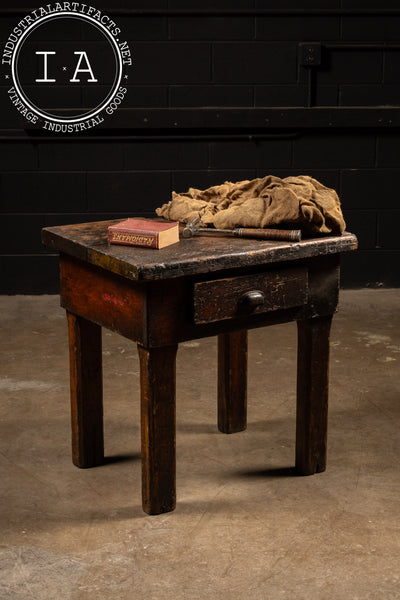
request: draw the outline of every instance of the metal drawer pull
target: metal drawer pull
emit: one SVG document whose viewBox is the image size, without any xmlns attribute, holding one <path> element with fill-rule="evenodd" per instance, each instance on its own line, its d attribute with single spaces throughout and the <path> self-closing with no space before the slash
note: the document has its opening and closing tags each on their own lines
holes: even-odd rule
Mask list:
<svg viewBox="0 0 400 600">
<path fill-rule="evenodd" d="M 263 305 L 265 301 L 265 295 L 262 291 L 258 290 L 252 290 L 247 292 L 240 297 L 239 302 L 242 308 L 249 310 L 253 310 L 259 306 Z"/>
</svg>

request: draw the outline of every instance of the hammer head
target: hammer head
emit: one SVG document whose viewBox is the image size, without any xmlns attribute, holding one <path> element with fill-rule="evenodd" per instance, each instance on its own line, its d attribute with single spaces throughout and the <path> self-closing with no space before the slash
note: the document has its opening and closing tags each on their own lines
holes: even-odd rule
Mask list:
<svg viewBox="0 0 400 600">
<path fill-rule="evenodd" d="M 200 217 L 197 217 L 193 219 L 188 223 L 186 225 L 182 232 L 182 236 L 185 238 L 189 238 L 194 236 L 196 234 L 200 220 Z"/>
</svg>

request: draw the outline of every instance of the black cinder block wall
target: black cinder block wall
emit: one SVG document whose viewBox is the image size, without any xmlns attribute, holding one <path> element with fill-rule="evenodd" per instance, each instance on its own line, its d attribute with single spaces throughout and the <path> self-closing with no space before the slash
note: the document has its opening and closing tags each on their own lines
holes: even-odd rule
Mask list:
<svg viewBox="0 0 400 600">
<path fill-rule="evenodd" d="M 398 2 L 363 0 L 310 0 L 304 3 L 289 0 L 149 0 L 145 2 L 92 2 L 118 23 L 134 54 L 125 101 L 115 115 L 101 126 L 83 134 L 61 135 L 48 133 L 32 136 L 7 96 L 8 82 L 0 81 L 0 128 L 1 210 L 0 264 L 2 293 L 55 293 L 58 288 L 58 258 L 41 245 L 40 231 L 45 226 L 139 215 L 152 216 L 155 208 L 170 199 L 171 190 L 185 191 L 189 186 L 203 188 L 228 180 L 238 180 L 274 174 L 280 176 L 310 174 L 339 192 L 348 228 L 359 237 L 359 251 L 343 258 L 342 279 L 344 287 L 399 286 L 400 206 L 398 187 L 400 177 L 400 9 Z M 0 32 L 4 42 L 17 20 L 39 4 L 16 1 L 0 11 Z"/>
</svg>

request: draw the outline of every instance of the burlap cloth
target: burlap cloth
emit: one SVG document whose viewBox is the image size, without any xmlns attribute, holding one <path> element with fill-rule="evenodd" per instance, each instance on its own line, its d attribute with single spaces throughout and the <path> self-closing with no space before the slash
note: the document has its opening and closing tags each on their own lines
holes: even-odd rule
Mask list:
<svg viewBox="0 0 400 600">
<path fill-rule="evenodd" d="M 304 234 L 342 234 L 346 228 L 338 196 L 335 190 L 328 188 L 312 177 L 303 175 L 281 178 L 270 175 L 265 177 L 233 183 L 228 182 L 202 190 L 191 188 L 185 193 L 172 192 L 172 200 L 156 210 L 157 215 L 167 219 L 186 223 L 199 216 L 201 219 L 200 226 L 214 226 L 215 228 L 230 229 L 237 227 L 277 228 L 292 228 L 301 229 Z"/>
</svg>

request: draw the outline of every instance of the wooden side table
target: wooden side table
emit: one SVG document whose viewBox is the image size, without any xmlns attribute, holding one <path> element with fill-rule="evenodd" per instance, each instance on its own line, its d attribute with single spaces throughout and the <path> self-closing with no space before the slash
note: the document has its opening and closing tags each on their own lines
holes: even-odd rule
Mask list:
<svg viewBox="0 0 400 600">
<path fill-rule="evenodd" d="M 136 342 L 140 359 L 143 510 L 150 514 L 158 514 L 175 509 L 175 360 L 178 342 L 218 334 L 218 426 L 221 432 L 232 433 L 246 429 L 247 347 L 247 329 L 296 320 L 298 324 L 298 364 L 296 450 L 296 467 L 299 474 L 307 475 L 324 470 L 326 465 L 327 412 L 330 324 L 338 302 L 340 253 L 356 249 L 357 240 L 353 233 L 296 242 L 250 240 L 213 235 L 185 239 L 162 250 L 107 245 L 107 227 L 116 220 L 47 228 L 42 231 L 42 242 L 60 252 L 61 303 L 67 312 L 69 326 L 73 463 L 82 468 L 101 464 L 104 459 L 103 431 L 101 326 L 107 327 Z"/>
</svg>

